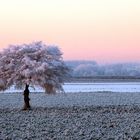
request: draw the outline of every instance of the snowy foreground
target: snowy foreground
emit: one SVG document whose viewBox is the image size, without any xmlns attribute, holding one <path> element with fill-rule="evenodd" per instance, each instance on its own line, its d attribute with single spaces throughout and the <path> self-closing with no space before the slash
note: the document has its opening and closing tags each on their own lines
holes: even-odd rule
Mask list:
<svg viewBox="0 0 140 140">
<path fill-rule="evenodd" d="M 9 93 L 0 94 L 0 139 L 10 139 L 17 140 L 21 139 L 50 140 L 109 140 L 136 140 L 140 139 L 140 93 L 122 93 L 100 92 L 94 93 L 70 93 L 48 96 L 42 93 L 39 94 L 35 93 L 30 94 L 32 110 L 28 111 L 21 111 L 21 107 L 23 106 L 23 98 L 22 94 L 16 93 Z"/>
</svg>

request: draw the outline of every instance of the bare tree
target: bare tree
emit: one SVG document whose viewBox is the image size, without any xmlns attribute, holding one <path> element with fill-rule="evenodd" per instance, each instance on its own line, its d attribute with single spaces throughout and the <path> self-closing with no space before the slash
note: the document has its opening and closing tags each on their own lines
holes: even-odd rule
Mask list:
<svg viewBox="0 0 140 140">
<path fill-rule="evenodd" d="M 0 53 L 0 90 L 4 90 L 12 86 L 13 84 L 18 89 L 25 87 L 24 94 L 24 109 L 30 109 L 29 98 L 29 86 L 39 86 L 43 88 L 44 88 L 46 93 L 51 94 L 58 92 L 63 91 L 62 85 L 65 77 L 68 72 L 69 71 L 62 58 L 62 53 L 57 46 L 48 46 L 44 44 L 41 42 L 35 42 L 30 44 L 16 45 L 12 45 L 5 49 Z"/>
</svg>

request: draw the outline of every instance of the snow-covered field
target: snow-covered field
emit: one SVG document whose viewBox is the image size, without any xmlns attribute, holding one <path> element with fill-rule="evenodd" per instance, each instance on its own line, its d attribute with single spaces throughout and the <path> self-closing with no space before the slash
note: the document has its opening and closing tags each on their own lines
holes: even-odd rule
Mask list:
<svg viewBox="0 0 140 140">
<path fill-rule="evenodd" d="M 103 83 L 99 82 L 101 83 L 65 83 L 64 86 L 64 90 L 67 92 L 75 92 L 73 93 L 78 92 L 96 92 L 100 91 L 101 92 L 105 91 L 114 92 L 140 92 L 140 82 L 125 82 L 109 83 L 105 82 Z"/>
<path fill-rule="evenodd" d="M 63 107 L 43 108 L 39 107 L 29 111 L 22 111 L 18 109 L 0 109 L 0 139 L 3 140 L 140 140 L 140 106 L 119 106 L 101 107 L 97 107 L 91 106 L 89 107 L 82 108 L 80 107 Z"/>
<path fill-rule="evenodd" d="M 140 92 L 140 82 L 117 82 L 109 83 L 105 82 L 103 83 L 99 82 L 101 83 L 65 83 L 63 86 L 65 92 L 67 93 L 71 92 L 69 93 L 90 92 Z M 21 92 L 24 90 L 17 90 L 13 87 L 11 87 L 11 88 L 5 91 L 4 92 L 4 93 L 17 92 Z M 44 90 L 40 88 L 39 87 L 34 89 L 35 88 L 30 87 L 30 91 L 33 92 L 44 92 Z"/>
<path fill-rule="evenodd" d="M 61 107 L 78 106 L 82 107 L 87 106 L 100 106 L 119 105 L 140 105 L 140 93 L 117 93 L 101 92 L 98 92 L 94 93 L 73 93 L 65 94 L 49 95 L 45 95 L 45 93 L 35 94 L 37 93 L 32 93 L 30 94 L 31 104 L 34 107 Z M 5 94 L 0 94 L 0 108 L 21 108 L 23 105 L 23 95 L 18 93 L 3 93 Z"/>
<path fill-rule="evenodd" d="M 135 82 L 131 83 L 130 82 L 126 83 L 66 83 L 64 86 L 65 93 L 55 94 L 57 95 L 51 95 L 47 96 L 42 89 L 38 88 L 35 89 L 31 88 L 32 93 L 30 94 L 31 102 L 32 106 L 42 107 L 55 106 L 89 106 L 93 105 L 96 106 L 117 105 L 127 105 L 140 104 L 140 84 L 139 82 Z M 9 108 L 21 107 L 23 104 L 23 90 L 15 90 L 12 86 L 12 88 L 7 90 L 3 93 L 0 94 L 0 107 L 11 107 Z M 20 94 L 17 92 L 21 92 Z"/>
<path fill-rule="evenodd" d="M 28 111 L 21 111 L 23 104 L 23 97 L 22 93 L 16 93 L 21 91 L 16 91 L 13 87 L 5 92 L 0 94 L 0 139 L 12 139 L 16 140 L 23 139 L 30 139 L 37 140 L 41 139 L 54 140 L 52 139 L 58 140 L 62 139 L 67 140 L 77 140 L 81 139 L 90 140 L 94 139 L 107 140 L 136 140 L 140 139 L 140 83 L 88 83 L 78 83 L 76 84 L 72 83 L 68 83 L 64 85 L 65 93 L 53 95 L 46 95 L 41 89 L 37 88 L 35 91 L 31 88 L 32 92 L 30 95 L 32 110 Z M 14 93 L 7 93 L 12 92 Z"/>
</svg>

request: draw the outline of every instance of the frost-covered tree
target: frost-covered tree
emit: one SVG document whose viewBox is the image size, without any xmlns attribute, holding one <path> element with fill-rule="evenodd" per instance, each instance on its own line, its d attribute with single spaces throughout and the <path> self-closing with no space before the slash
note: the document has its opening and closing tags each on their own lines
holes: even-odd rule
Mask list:
<svg viewBox="0 0 140 140">
<path fill-rule="evenodd" d="M 0 90 L 4 90 L 11 87 L 13 85 L 15 85 L 15 88 L 19 89 L 23 89 L 25 86 L 24 95 L 24 100 L 25 106 L 24 104 L 24 109 L 29 109 L 30 107 L 29 100 L 29 86 L 39 86 L 46 90 L 44 91 L 49 94 L 50 94 L 58 92 L 63 91 L 62 85 L 65 78 L 68 72 L 69 71 L 62 58 L 62 53 L 57 46 L 48 46 L 44 44 L 41 42 L 35 42 L 30 44 L 16 45 L 11 45 L 7 48 L 0 52 Z"/>
</svg>

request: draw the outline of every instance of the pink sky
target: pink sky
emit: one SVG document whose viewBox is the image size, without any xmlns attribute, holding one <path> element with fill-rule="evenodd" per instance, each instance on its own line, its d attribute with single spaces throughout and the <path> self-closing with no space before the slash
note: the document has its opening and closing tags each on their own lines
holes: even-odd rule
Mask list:
<svg viewBox="0 0 140 140">
<path fill-rule="evenodd" d="M 140 62 L 140 7 L 140 0 L 50 0 L 5 0 L 0 2 L 0 48 L 8 47 L 8 44 L 15 44 L 28 43 L 34 41 L 38 41 L 42 40 L 46 43 L 51 44 L 58 45 L 61 49 L 64 54 L 63 57 L 68 60 L 69 59 L 95 60 L 100 63 L 129 62 Z"/>
</svg>

